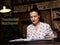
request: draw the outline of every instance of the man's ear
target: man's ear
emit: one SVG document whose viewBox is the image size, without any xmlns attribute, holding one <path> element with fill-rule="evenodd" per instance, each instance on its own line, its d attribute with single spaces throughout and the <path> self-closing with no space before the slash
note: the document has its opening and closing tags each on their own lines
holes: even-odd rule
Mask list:
<svg viewBox="0 0 60 45">
<path fill-rule="evenodd" d="M 39 17 L 40 19 L 40 16 Z"/>
</svg>

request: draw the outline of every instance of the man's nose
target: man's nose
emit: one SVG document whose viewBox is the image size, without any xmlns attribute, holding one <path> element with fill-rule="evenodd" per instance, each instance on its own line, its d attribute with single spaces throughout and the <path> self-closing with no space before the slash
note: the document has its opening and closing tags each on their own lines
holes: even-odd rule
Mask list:
<svg viewBox="0 0 60 45">
<path fill-rule="evenodd" d="M 34 16 L 32 19 L 33 20 L 35 20 Z"/>
</svg>

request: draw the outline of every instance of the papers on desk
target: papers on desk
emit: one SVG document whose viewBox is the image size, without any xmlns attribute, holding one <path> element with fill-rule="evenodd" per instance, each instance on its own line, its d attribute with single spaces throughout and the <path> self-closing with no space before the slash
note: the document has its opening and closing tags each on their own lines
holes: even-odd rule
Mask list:
<svg viewBox="0 0 60 45">
<path fill-rule="evenodd" d="M 13 42 L 24 41 L 31 41 L 42 40 L 49 40 L 47 39 L 13 39 L 15 40 L 11 40 L 8 42 Z M 48 39 L 51 40 L 53 39 Z"/>
<path fill-rule="evenodd" d="M 17 39 L 13 40 L 8 41 L 10 42 L 21 41 L 30 41 L 32 39 Z"/>
</svg>

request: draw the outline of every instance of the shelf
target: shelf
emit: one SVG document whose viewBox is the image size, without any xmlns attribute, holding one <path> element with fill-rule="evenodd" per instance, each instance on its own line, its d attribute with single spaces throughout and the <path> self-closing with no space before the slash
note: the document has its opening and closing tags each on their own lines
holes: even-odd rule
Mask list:
<svg viewBox="0 0 60 45">
<path fill-rule="evenodd" d="M 20 12 L 16 11 L 16 12 L 13 11 L 14 14 L 25 13 L 29 12 L 30 11 Z M 60 6 L 59 8 L 52 8 L 53 11 L 54 10 L 60 10 Z M 44 9 L 42 10 L 39 11 L 47 11 L 52 10 L 50 9 Z"/>
<path fill-rule="evenodd" d="M 36 3 L 44 2 L 53 1 L 51 0 L 38 0 L 34 1 L 28 1 L 20 3 L 13 4 L 15 5 L 13 6 L 24 5 Z"/>
<path fill-rule="evenodd" d="M 17 25 L 18 24 L 18 20 L 20 19 L 17 18 L 0 18 L 2 19 L 1 24 L 4 25 Z"/>
<path fill-rule="evenodd" d="M 56 19 L 52 19 L 55 21 L 60 21 L 60 18 L 54 18 Z"/>
<path fill-rule="evenodd" d="M 58 13 L 56 14 L 60 16 L 60 12 L 56 12 Z"/>
<path fill-rule="evenodd" d="M 20 19 L 16 18 L 2 18 L 2 21 L 18 21 Z"/>
</svg>

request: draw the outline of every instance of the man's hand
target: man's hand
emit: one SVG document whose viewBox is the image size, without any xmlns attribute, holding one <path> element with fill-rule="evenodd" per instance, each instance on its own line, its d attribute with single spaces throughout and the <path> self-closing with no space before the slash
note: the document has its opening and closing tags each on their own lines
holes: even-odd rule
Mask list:
<svg viewBox="0 0 60 45">
<path fill-rule="evenodd" d="M 46 35 L 45 38 L 47 40 L 51 40 L 51 37 L 48 35 Z"/>
</svg>

